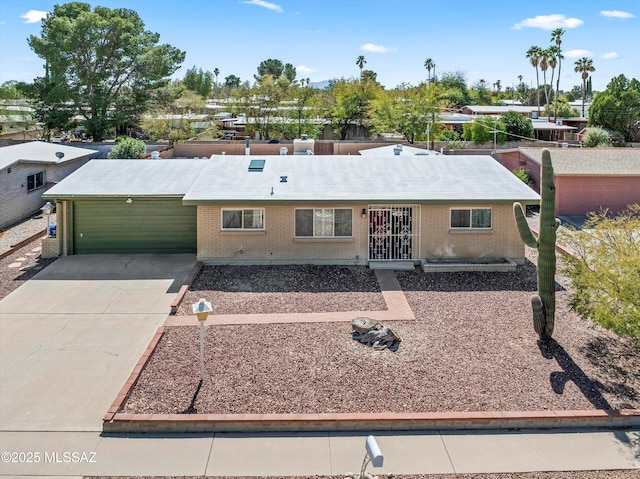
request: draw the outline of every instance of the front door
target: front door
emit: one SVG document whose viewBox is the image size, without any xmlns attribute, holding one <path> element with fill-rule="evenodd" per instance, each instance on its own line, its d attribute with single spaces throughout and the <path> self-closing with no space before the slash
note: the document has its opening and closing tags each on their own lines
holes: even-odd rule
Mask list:
<svg viewBox="0 0 640 479">
<path fill-rule="evenodd" d="M 369 209 L 369 260 L 413 260 L 413 207 L 398 207 L 374 207 Z"/>
</svg>

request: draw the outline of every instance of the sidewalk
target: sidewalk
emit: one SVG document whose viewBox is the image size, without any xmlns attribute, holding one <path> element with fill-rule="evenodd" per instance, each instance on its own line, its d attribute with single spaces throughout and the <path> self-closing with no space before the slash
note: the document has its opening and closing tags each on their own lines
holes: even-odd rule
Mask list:
<svg viewBox="0 0 640 479">
<path fill-rule="evenodd" d="M 69 475 L 114 476 L 237 476 L 342 475 L 348 472 L 359 472 L 364 454 L 366 433 L 245 434 L 219 433 L 215 434 L 102 436 L 94 432 L 0 432 L 0 451 L 32 453 L 32 463 L 0 463 L 0 476 L 65 476 Z M 424 474 L 635 469 L 640 468 L 640 431 L 545 431 L 528 430 L 479 432 L 463 431 L 414 433 L 374 433 L 384 457 L 384 467 L 368 470 L 380 476 L 387 474 Z"/>
</svg>

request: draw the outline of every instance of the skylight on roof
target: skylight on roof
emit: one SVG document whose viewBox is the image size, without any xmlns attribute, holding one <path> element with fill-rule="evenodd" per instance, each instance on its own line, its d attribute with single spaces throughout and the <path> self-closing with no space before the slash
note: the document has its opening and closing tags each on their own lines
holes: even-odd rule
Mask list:
<svg viewBox="0 0 640 479">
<path fill-rule="evenodd" d="M 261 172 L 263 171 L 266 160 L 262 159 L 254 159 L 250 161 L 250 163 L 248 169 L 249 172 Z"/>
</svg>

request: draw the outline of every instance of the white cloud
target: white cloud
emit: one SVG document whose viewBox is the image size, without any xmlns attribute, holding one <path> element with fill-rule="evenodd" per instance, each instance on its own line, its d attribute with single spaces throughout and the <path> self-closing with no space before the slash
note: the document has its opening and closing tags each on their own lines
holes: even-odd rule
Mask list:
<svg viewBox="0 0 640 479">
<path fill-rule="evenodd" d="M 538 28 L 546 30 L 552 30 L 558 28 L 577 28 L 585 22 L 577 18 L 568 18 L 564 15 L 558 14 L 552 14 L 550 15 L 542 15 L 531 18 L 528 18 L 514 25 L 512 28 L 518 30 L 528 27 L 531 28 Z"/>
<path fill-rule="evenodd" d="M 575 50 L 571 50 L 564 52 L 563 52 L 565 57 L 569 58 L 573 58 L 588 57 L 594 55 L 591 51 L 583 49 L 573 49 Z"/>
<path fill-rule="evenodd" d="M 308 74 L 316 71 L 315 69 L 308 67 L 304 65 L 300 65 L 296 67 L 296 72 L 301 73 Z"/>
<path fill-rule="evenodd" d="M 278 13 L 282 13 L 283 11 L 282 7 L 274 3 L 268 2 L 264 0 L 248 0 L 243 2 L 243 3 L 253 5 L 255 5 L 272 10 Z"/>
<path fill-rule="evenodd" d="M 635 18 L 635 15 L 631 14 L 632 13 L 622 11 L 614 10 L 607 10 L 599 12 L 602 17 L 603 16 L 610 18 L 615 18 L 624 19 Z"/>
<path fill-rule="evenodd" d="M 619 57 L 619 54 L 616 52 L 609 52 L 602 55 L 603 60 L 604 59 L 614 59 Z"/>
<path fill-rule="evenodd" d="M 31 23 L 35 23 L 39 22 L 45 18 L 48 12 L 44 11 L 34 10 L 30 10 L 24 14 L 19 17 L 24 19 L 24 23 L 30 24 Z"/>
<path fill-rule="evenodd" d="M 369 52 L 374 53 L 386 53 L 396 51 L 396 49 L 394 48 L 388 48 L 381 45 L 376 45 L 372 43 L 366 43 L 366 44 L 361 45 L 360 50 Z"/>
</svg>

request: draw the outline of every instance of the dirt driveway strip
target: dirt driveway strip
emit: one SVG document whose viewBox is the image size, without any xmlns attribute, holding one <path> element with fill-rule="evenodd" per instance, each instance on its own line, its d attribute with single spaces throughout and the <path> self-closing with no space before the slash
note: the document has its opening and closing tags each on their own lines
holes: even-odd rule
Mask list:
<svg viewBox="0 0 640 479">
<path fill-rule="evenodd" d="M 86 255 L 60 258 L 0 302 L 0 423 L 3 431 L 100 431 L 102 424 L 102 416 L 158 327 L 166 318 L 172 300 L 196 263 L 194 255 Z"/>
</svg>

